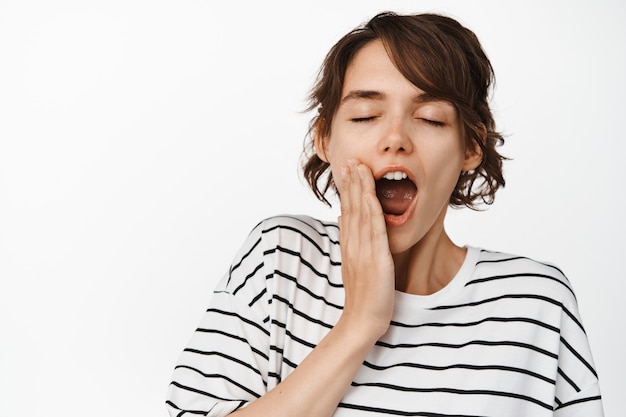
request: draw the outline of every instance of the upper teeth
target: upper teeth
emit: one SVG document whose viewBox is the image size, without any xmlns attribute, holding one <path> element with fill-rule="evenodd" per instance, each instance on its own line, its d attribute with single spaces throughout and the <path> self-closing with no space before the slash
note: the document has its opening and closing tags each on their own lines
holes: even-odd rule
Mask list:
<svg viewBox="0 0 626 417">
<path fill-rule="evenodd" d="M 389 180 L 400 180 L 405 179 L 407 178 L 407 174 L 401 171 L 392 171 L 394 172 L 389 172 L 385 174 L 384 174 L 383 178 Z"/>
</svg>

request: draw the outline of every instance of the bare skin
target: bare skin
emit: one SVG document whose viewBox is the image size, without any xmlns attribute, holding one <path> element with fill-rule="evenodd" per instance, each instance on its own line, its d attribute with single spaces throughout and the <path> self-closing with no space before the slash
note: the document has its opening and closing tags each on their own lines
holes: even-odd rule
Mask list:
<svg viewBox="0 0 626 417">
<path fill-rule="evenodd" d="M 341 215 L 339 219 L 342 262 L 342 276 L 345 292 L 344 308 L 338 322 L 291 374 L 265 395 L 232 414 L 239 417 L 254 416 L 292 416 L 325 417 L 332 416 L 361 365 L 376 342 L 388 329 L 393 311 L 396 290 L 417 294 L 430 294 L 444 287 L 458 271 L 465 255 L 465 249 L 456 246 L 447 235 L 443 225 L 449 198 L 461 170 L 474 169 L 480 161 L 480 155 L 465 148 L 455 108 L 448 103 L 424 100 L 424 93 L 403 77 L 392 64 L 380 42 L 373 41 L 358 52 L 347 70 L 342 95 L 343 99 L 331 126 L 331 137 L 316 137 L 315 144 L 319 156 L 329 163 L 341 197 Z M 385 214 L 376 195 L 375 180 L 389 170 L 401 170 L 409 174 L 416 184 L 418 191 L 415 203 L 400 220 Z"/>
</svg>

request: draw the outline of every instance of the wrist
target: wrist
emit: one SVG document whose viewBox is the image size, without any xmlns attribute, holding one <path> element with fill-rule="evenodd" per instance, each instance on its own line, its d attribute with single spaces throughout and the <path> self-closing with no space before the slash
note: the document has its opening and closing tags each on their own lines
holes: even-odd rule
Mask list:
<svg viewBox="0 0 626 417">
<path fill-rule="evenodd" d="M 363 317 L 363 315 L 350 313 L 345 311 L 335 326 L 334 330 L 342 335 L 346 342 L 351 344 L 356 347 L 367 347 L 368 351 L 387 330 L 389 326 L 390 320 L 370 320 Z"/>
</svg>

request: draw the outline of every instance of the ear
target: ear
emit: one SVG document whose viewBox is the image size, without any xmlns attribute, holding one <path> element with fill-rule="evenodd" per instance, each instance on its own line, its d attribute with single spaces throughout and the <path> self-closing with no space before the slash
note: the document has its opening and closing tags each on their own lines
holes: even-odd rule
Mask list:
<svg viewBox="0 0 626 417">
<path fill-rule="evenodd" d="M 318 157 L 324 162 L 329 163 L 329 159 L 327 153 L 328 138 L 321 135 L 319 126 L 315 127 L 314 142 L 315 151 Z"/>
<path fill-rule="evenodd" d="M 472 141 L 472 144 L 467 146 L 465 152 L 465 157 L 463 166 L 462 170 L 466 172 L 476 169 L 481 163 L 483 158 L 483 153 L 481 147 L 476 143 Z"/>
</svg>

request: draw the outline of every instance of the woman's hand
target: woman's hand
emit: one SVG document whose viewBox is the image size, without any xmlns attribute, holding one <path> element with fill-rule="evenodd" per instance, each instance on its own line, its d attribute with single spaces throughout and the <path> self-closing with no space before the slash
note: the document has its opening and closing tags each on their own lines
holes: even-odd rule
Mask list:
<svg viewBox="0 0 626 417">
<path fill-rule="evenodd" d="M 342 273 L 345 292 L 345 302 L 342 320 L 346 320 L 349 327 L 353 327 L 361 333 L 377 340 L 388 328 L 393 310 L 395 284 L 394 263 L 390 252 L 385 221 L 381 206 L 376 196 L 375 183 L 371 170 L 365 165 L 349 159 L 348 165 L 341 170 L 342 177 L 339 189 L 341 194 L 340 239 L 342 258 Z"/>
<path fill-rule="evenodd" d="M 317 417 L 328 417 L 332 415 L 374 344 L 388 328 L 393 310 L 395 284 L 393 260 L 390 253 L 384 217 L 375 193 L 375 183 L 369 167 L 351 161 L 343 171 L 340 185 L 341 197 L 340 236 L 342 255 L 342 271 L 345 290 L 345 303 L 342 315 L 338 322 L 288 377 L 270 391 L 247 406 L 230 415 L 240 417 L 273 416 L 282 417 L 300 416 Z"/>
</svg>

